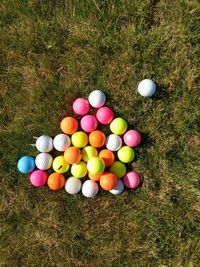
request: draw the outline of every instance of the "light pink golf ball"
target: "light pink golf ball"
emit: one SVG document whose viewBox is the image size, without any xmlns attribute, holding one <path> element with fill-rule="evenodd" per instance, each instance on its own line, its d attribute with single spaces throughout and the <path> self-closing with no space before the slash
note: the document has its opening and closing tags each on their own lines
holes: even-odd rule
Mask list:
<svg viewBox="0 0 200 267">
<path fill-rule="evenodd" d="M 83 98 L 78 98 L 74 101 L 73 105 L 73 109 L 75 113 L 82 116 L 83 115 L 87 114 L 89 112 L 90 108 L 89 101 L 87 99 Z"/>
<path fill-rule="evenodd" d="M 33 186 L 40 187 L 46 184 L 48 177 L 48 176 L 47 172 L 46 172 L 42 170 L 37 170 L 33 172 L 30 175 L 30 181 Z"/>
<path fill-rule="evenodd" d="M 96 117 L 93 115 L 86 115 L 83 117 L 82 118 L 80 122 L 81 127 L 83 130 L 83 131 L 87 132 L 91 132 L 95 130 L 97 128 L 98 124 Z"/>
<path fill-rule="evenodd" d="M 112 121 L 114 117 L 114 113 L 113 112 L 109 107 L 105 106 L 100 108 L 99 108 L 96 114 L 96 116 L 98 120 L 100 123 L 105 125 L 111 123 L 111 121 Z"/>
<path fill-rule="evenodd" d="M 139 145 L 140 144 L 142 139 L 141 136 L 140 132 L 139 132 L 136 130 L 130 130 L 128 131 L 124 134 L 123 139 L 125 144 L 131 147 L 135 147 Z"/>
<path fill-rule="evenodd" d="M 123 181 L 126 187 L 131 188 L 129 189 L 133 189 L 137 188 L 140 183 L 140 178 L 138 173 L 134 171 L 133 171 L 126 173 L 126 174 L 123 179 Z"/>
</svg>

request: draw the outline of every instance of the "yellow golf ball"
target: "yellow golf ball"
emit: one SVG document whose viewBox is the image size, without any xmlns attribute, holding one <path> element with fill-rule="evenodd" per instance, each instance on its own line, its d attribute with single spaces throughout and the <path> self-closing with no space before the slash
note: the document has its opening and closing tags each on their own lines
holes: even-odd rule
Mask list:
<svg viewBox="0 0 200 267">
<path fill-rule="evenodd" d="M 133 161 L 133 160 L 135 157 L 135 152 L 131 147 L 127 146 L 123 146 L 123 147 L 119 149 L 117 153 L 119 160 L 125 163 L 129 163 L 129 162 Z"/>
<path fill-rule="evenodd" d="M 87 166 L 85 162 L 81 161 L 79 163 L 75 164 L 74 163 L 71 167 L 71 173 L 74 177 L 78 178 L 82 178 L 86 176 L 87 172 Z"/>
<path fill-rule="evenodd" d="M 88 137 L 86 133 L 82 131 L 77 131 L 79 132 L 75 132 L 72 136 L 71 139 L 72 143 L 75 147 L 82 148 L 86 146 L 88 142 Z"/>
<path fill-rule="evenodd" d="M 82 149 L 82 159 L 86 162 L 88 162 L 89 159 L 93 157 L 96 157 L 98 154 L 98 152 L 96 148 L 92 146 L 86 146 L 86 147 Z"/>
<path fill-rule="evenodd" d="M 116 118 L 111 122 L 110 127 L 111 132 L 118 135 L 121 135 L 126 132 L 127 128 L 127 123 L 123 118 L 117 117 L 119 118 Z"/>
<path fill-rule="evenodd" d="M 94 157 L 90 158 L 87 164 L 87 168 L 89 173 L 92 175 L 97 175 L 103 172 L 105 168 L 105 164 L 103 160 L 104 159 L 102 159 L 98 157 Z"/>
<path fill-rule="evenodd" d="M 126 165 L 123 163 L 119 161 L 115 161 L 111 166 L 109 170 L 110 170 L 110 172 L 114 173 L 117 177 L 118 178 L 122 178 L 126 173 Z"/>
<path fill-rule="evenodd" d="M 53 162 L 52 166 L 55 172 L 59 173 L 63 173 L 67 172 L 70 166 L 66 161 L 65 162 L 64 156 L 57 156 L 53 161 Z"/>
</svg>

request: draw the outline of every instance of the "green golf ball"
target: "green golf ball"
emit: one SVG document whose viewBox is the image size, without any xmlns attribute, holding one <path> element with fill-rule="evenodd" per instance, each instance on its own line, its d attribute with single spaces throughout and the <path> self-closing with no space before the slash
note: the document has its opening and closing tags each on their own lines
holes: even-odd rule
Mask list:
<svg viewBox="0 0 200 267">
<path fill-rule="evenodd" d="M 110 127 L 111 132 L 118 135 L 121 135 L 126 132 L 127 128 L 127 123 L 123 118 L 117 117 L 119 118 L 116 118 L 111 122 Z"/>
<path fill-rule="evenodd" d="M 122 178 L 126 173 L 126 168 L 125 164 L 119 161 L 115 161 L 111 166 L 109 170 L 110 170 L 110 172 L 114 173 L 117 177 L 118 178 Z"/>
<path fill-rule="evenodd" d="M 133 161 L 133 160 L 135 157 L 135 152 L 131 147 L 127 146 L 123 146 L 123 147 L 119 149 L 117 153 L 119 160 L 125 163 L 129 163 L 129 162 Z"/>
</svg>

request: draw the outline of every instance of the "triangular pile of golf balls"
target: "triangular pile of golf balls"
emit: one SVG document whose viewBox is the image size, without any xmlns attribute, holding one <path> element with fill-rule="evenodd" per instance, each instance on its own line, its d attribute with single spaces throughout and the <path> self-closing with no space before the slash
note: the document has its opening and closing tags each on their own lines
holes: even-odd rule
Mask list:
<svg viewBox="0 0 200 267">
<path fill-rule="evenodd" d="M 119 194 L 124 191 L 124 187 L 131 189 L 136 189 L 140 183 L 140 178 L 138 173 L 132 170 L 128 172 L 126 164 L 132 162 L 135 157 L 135 152 L 133 148 L 137 147 L 141 141 L 141 135 L 136 129 L 128 129 L 127 121 L 119 117 L 114 118 L 114 112 L 109 107 L 105 105 L 106 99 L 105 93 L 99 90 L 95 90 L 90 93 L 89 98 L 77 98 L 73 104 L 73 112 L 80 116 L 80 120 L 70 116 L 66 117 L 61 121 L 60 126 L 62 133 L 56 135 L 54 139 L 47 135 L 43 135 L 37 138 L 35 146 L 40 153 L 35 158 L 28 156 L 23 156 L 18 162 L 18 168 L 21 173 L 29 174 L 30 183 L 34 186 L 40 187 L 46 184 L 53 190 L 58 190 L 64 187 L 67 193 L 74 195 L 81 191 L 84 196 L 90 198 L 96 196 L 99 190 L 99 187 L 110 192 L 115 195 Z M 107 136 L 102 131 L 97 129 L 99 124 L 105 125 L 109 125 L 111 133 Z M 54 149 L 58 151 L 62 154 L 53 158 L 50 152 Z M 90 115 L 89 113 L 91 108 L 95 109 L 96 115 Z"/>
</svg>

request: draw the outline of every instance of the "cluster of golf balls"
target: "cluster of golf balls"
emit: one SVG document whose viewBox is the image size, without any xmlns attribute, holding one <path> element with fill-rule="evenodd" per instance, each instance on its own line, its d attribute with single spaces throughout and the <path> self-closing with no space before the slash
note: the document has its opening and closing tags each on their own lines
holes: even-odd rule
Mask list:
<svg viewBox="0 0 200 267">
<path fill-rule="evenodd" d="M 99 90 L 95 90 L 90 93 L 89 98 L 77 98 L 73 104 L 73 111 L 80 116 L 80 121 L 73 117 L 68 116 L 61 121 L 60 126 L 63 133 L 57 134 L 53 140 L 50 136 L 43 135 L 36 139 L 36 149 L 40 152 L 35 159 L 29 156 L 22 157 L 18 162 L 18 168 L 20 172 L 29 174 L 29 178 L 32 185 L 38 187 L 43 186 L 47 183 L 50 189 L 55 190 L 60 190 L 63 186 L 68 194 L 77 194 L 80 190 L 85 197 L 95 197 L 99 190 L 99 186 L 115 195 L 119 194 L 124 191 L 124 186 L 131 189 L 136 189 L 140 183 L 140 178 L 138 173 L 134 171 L 127 171 L 126 164 L 132 162 L 135 157 L 135 152 L 133 148 L 137 147 L 141 141 L 141 135 L 136 129 L 128 129 L 127 121 L 120 117 L 114 118 L 114 112 L 107 106 L 105 106 L 106 98 L 105 94 Z M 107 137 L 102 130 L 98 130 L 98 124 L 109 125 L 111 132 Z M 51 153 L 48 153 L 54 149 L 62 153 L 53 159 Z M 91 107 L 96 109 L 96 115 L 88 114 Z M 49 170 L 52 168 L 53 172 Z M 67 180 L 65 176 L 68 176 Z"/>
</svg>

